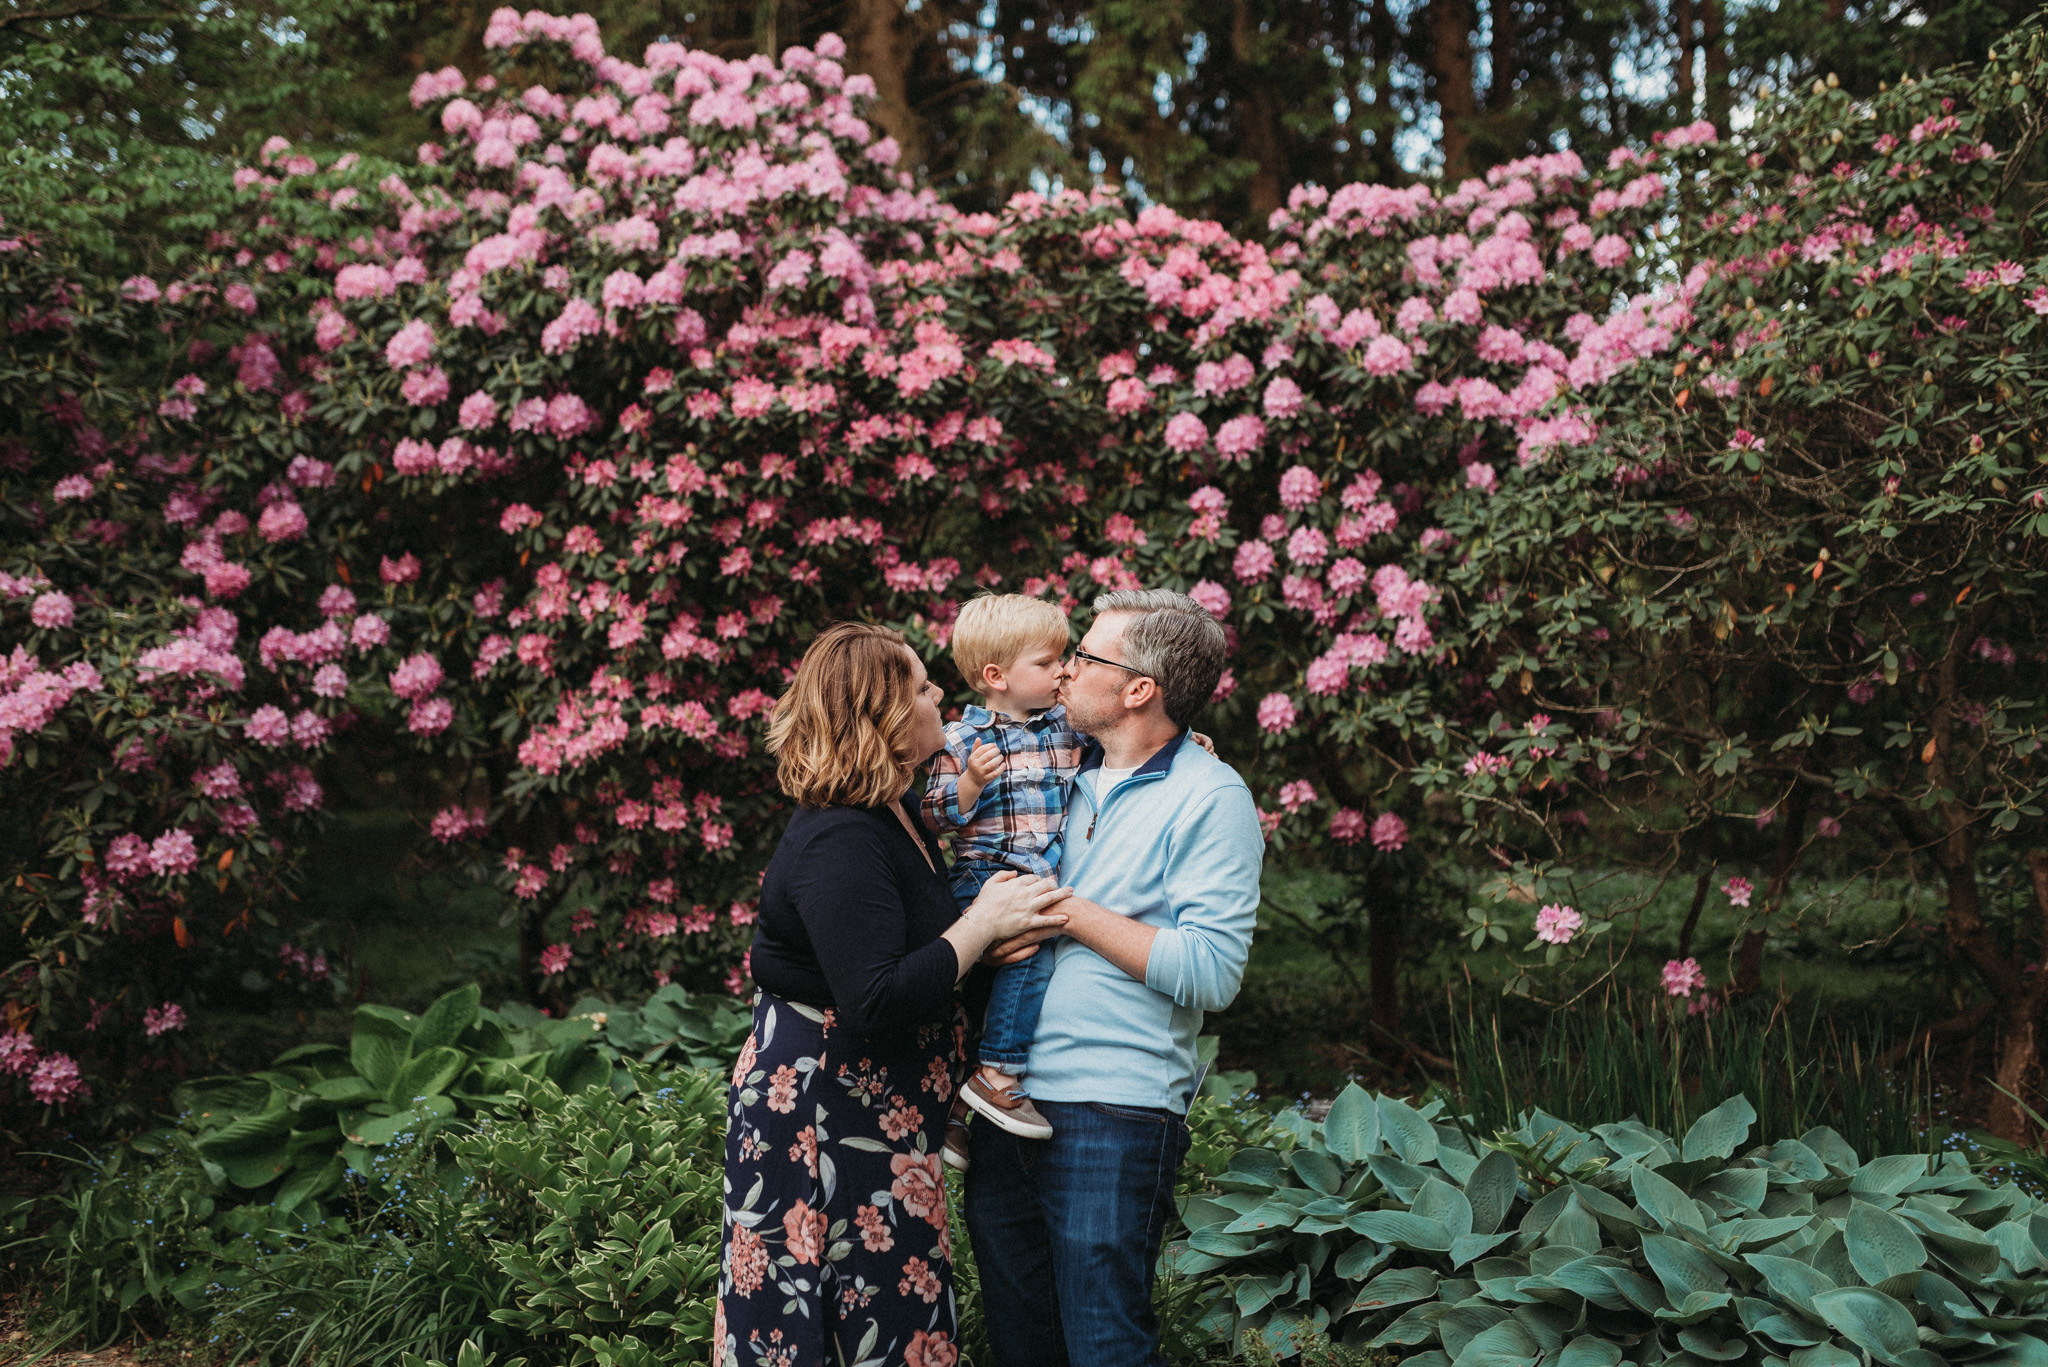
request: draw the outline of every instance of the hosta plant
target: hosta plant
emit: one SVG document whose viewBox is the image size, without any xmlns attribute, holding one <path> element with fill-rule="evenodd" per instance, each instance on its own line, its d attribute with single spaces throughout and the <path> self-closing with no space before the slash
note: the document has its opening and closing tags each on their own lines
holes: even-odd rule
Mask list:
<svg viewBox="0 0 2048 1367">
<path fill-rule="evenodd" d="M 622 1059 L 716 1068 L 728 1067 L 748 1029 L 747 1015 L 729 1002 L 692 997 L 670 985 L 636 1008 L 587 999 L 566 1019 L 550 1019 L 532 1008 L 509 1003 L 502 1013 L 481 1007 L 476 984 L 447 993 L 419 1016 L 376 1004 L 359 1007 L 350 1046 L 314 1044 L 288 1050 L 264 1073 L 194 1083 L 181 1094 L 198 1153 L 239 1189 L 267 1194 L 284 1211 L 338 1192 L 350 1170 L 375 1183 L 383 1165 L 376 1151 L 404 1135 L 425 1140 L 452 1124 L 466 1128 L 480 1113 L 511 1102 L 521 1079 L 543 1078 L 572 1095 L 592 1085 L 628 1086 Z"/>
<path fill-rule="evenodd" d="M 2024 1190 L 1988 1185 L 1958 1153 L 1861 1157 L 1829 1128 L 1745 1149 L 1756 1115 L 1744 1097 L 1730 1098 L 1676 1139 L 1629 1120 L 1579 1130 L 1538 1112 L 1513 1133 L 1477 1143 L 1432 1104 L 1421 1109 L 1350 1086 L 1320 1126 L 1298 1120 L 1296 1148 L 1243 1150 L 1207 1193 L 1185 1202 L 1190 1235 L 1167 1251 L 1172 1270 L 1216 1279 L 1208 1324 L 1243 1348 L 1260 1338 L 1284 1356 L 1323 1332 L 1350 1346 L 1399 1353 L 1414 1367 L 1614 1367 L 1618 1363 L 1776 1367 L 1929 1367 L 1965 1362 L 2014 1367 L 2048 1359 L 2048 1215 Z"/>
</svg>

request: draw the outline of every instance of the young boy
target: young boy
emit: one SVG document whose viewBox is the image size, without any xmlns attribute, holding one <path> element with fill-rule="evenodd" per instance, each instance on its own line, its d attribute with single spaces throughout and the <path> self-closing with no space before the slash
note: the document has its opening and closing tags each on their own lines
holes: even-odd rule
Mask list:
<svg viewBox="0 0 2048 1367">
<path fill-rule="evenodd" d="M 986 700 L 946 727 L 947 747 L 937 757 L 922 813 L 933 830 L 957 830 L 950 884 L 958 905 L 965 908 L 1000 870 L 1056 877 L 1068 783 L 1080 766 L 1085 740 L 1067 723 L 1064 707 L 1055 705 L 1071 634 L 1066 614 L 1050 602 L 1015 594 L 979 596 L 962 607 L 951 638 L 955 661 L 970 687 Z M 1050 940 L 1033 957 L 998 970 L 980 1044 L 980 1063 L 960 1090 L 963 1102 L 1012 1134 L 1047 1139 L 1053 1131 L 1019 1086 L 1054 963 Z M 950 1166 L 965 1168 L 964 1118 L 955 1118 L 943 1155 Z"/>
</svg>

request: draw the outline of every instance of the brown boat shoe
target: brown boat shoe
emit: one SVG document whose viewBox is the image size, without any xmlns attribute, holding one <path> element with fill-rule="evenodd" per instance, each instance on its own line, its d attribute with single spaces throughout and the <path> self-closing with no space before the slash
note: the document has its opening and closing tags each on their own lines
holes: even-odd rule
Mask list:
<svg viewBox="0 0 2048 1367">
<path fill-rule="evenodd" d="M 987 1083 L 978 1070 L 969 1075 L 960 1092 L 968 1106 L 1005 1131 L 1023 1138 L 1043 1140 L 1052 1138 L 1053 1129 L 1024 1092 L 1014 1086 L 998 1090 Z"/>
</svg>

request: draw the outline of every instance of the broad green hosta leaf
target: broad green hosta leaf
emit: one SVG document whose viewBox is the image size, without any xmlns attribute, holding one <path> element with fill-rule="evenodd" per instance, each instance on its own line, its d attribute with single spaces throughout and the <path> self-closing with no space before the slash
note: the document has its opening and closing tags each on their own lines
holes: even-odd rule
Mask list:
<svg viewBox="0 0 2048 1367">
<path fill-rule="evenodd" d="M 1738 1096 L 1729 1099 L 1703 1116 L 1690 1127 L 1683 1139 L 1681 1157 L 1688 1162 L 1704 1159 L 1726 1159 L 1733 1155 L 1747 1137 L 1757 1118 L 1756 1112 L 1745 1097 Z"/>
<path fill-rule="evenodd" d="M 2026 1193 L 1990 1187 L 1963 1164 L 1911 1154 L 1862 1160 L 1825 1128 L 1743 1153 L 1756 1121 L 1747 1100 L 1734 1097 L 1699 1119 L 1682 1144 L 1632 1121 L 1602 1125 L 1587 1133 L 1535 1113 L 1472 1155 L 1470 1142 L 1406 1103 L 1349 1087 L 1306 1149 L 1240 1151 L 1217 1182 L 1221 1193 L 1186 1203 L 1193 1232 L 1169 1258 L 1186 1273 L 1212 1279 L 1208 1306 L 1238 1339 L 1264 1333 L 1284 1313 L 1290 1327 L 1326 1319 L 1330 1332 L 1355 1348 L 1411 1350 L 1407 1362 L 1435 1367 L 1611 1367 L 1647 1360 L 1669 1367 L 1870 1367 L 2048 1367 L 2048 1213 Z M 1558 1154 L 1578 1163 L 1561 1182 Z"/>
</svg>

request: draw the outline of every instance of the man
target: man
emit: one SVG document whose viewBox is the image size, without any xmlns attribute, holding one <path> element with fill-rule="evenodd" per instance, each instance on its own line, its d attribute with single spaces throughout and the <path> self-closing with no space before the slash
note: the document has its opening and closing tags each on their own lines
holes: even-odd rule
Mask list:
<svg viewBox="0 0 2048 1367">
<path fill-rule="evenodd" d="M 1240 984 L 1258 908 L 1263 841 L 1252 796 L 1236 772 L 1185 738 L 1190 724 L 1213 694 L 1226 654 L 1223 630 L 1201 606 L 1177 592 L 1108 593 L 1095 602 L 1096 619 L 1069 663 L 1062 694 L 1072 724 L 1096 743 L 1071 786 L 1059 880 L 1074 889 L 1061 938 L 1039 951 L 1058 955 L 1026 1071 L 1030 1095 L 1054 1129 L 1051 1140 L 1023 1139 L 990 1124 L 974 1125 L 965 1204 L 994 1351 L 1005 1367 L 1134 1367 L 1162 1363 L 1150 1292 L 1164 1228 L 1174 1214 L 1174 1182 L 1189 1145 L 1184 1118 L 1195 1084 L 1197 1038 L 1204 1012 L 1228 1006 Z"/>
</svg>

